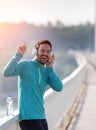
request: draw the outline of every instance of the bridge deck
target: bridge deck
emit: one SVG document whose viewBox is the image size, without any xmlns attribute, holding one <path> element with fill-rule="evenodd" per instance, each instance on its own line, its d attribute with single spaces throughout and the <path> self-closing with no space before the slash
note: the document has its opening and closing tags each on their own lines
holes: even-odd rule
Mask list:
<svg viewBox="0 0 96 130">
<path fill-rule="evenodd" d="M 71 125 L 69 126 L 68 130 L 96 130 L 96 68 L 90 64 L 88 62 L 87 69 L 87 88 L 83 99 L 80 104 L 78 109 L 77 110 L 76 114 L 72 121 Z"/>
</svg>

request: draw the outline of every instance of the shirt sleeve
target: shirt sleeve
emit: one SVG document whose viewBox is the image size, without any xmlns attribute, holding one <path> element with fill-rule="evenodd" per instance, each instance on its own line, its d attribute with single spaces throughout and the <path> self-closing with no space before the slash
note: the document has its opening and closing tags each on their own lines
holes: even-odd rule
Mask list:
<svg viewBox="0 0 96 130">
<path fill-rule="evenodd" d="M 52 67 L 47 67 L 46 70 L 47 68 L 48 79 L 48 83 L 53 90 L 57 91 L 61 91 L 63 89 L 63 85 L 62 81 L 56 73 Z"/>
<path fill-rule="evenodd" d="M 22 68 L 22 64 L 19 63 L 20 59 L 24 56 L 22 54 L 18 53 L 17 52 L 15 56 L 13 56 L 13 57 L 8 63 L 3 70 L 3 75 L 7 77 L 13 76 L 17 76 L 20 75 L 22 69 L 20 68 Z"/>
</svg>

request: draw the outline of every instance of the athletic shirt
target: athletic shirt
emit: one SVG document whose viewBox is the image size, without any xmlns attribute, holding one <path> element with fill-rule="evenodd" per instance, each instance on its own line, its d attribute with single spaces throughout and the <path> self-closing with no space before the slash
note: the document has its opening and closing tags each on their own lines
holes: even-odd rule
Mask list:
<svg viewBox="0 0 96 130">
<path fill-rule="evenodd" d="M 3 75 L 7 77 L 14 76 L 18 76 L 18 100 L 19 118 L 21 120 L 39 119 L 45 119 L 46 117 L 44 107 L 44 94 L 46 90 L 46 86 L 49 85 L 53 90 L 57 91 L 61 91 L 63 87 L 62 81 L 61 80 L 54 70 L 53 67 L 46 67 L 46 65 L 43 65 L 35 59 L 29 60 L 24 60 L 20 61 L 20 59 L 24 56 L 19 53 L 17 53 L 9 62 L 5 67 L 3 71 Z"/>
</svg>

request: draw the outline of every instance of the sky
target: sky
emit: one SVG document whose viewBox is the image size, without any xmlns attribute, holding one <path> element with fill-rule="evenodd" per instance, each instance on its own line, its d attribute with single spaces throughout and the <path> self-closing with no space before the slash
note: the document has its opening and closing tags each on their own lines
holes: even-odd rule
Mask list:
<svg viewBox="0 0 96 130">
<path fill-rule="evenodd" d="M 95 0 L 0 0 L 0 22 L 13 22 L 17 23 L 23 21 L 30 22 L 28 23 L 43 24 L 47 24 L 49 21 L 53 24 L 55 24 L 57 20 L 61 21 L 63 24 L 68 25 L 74 25 L 82 23 L 84 24 L 87 22 L 89 22 L 93 24 L 95 20 Z"/>
</svg>

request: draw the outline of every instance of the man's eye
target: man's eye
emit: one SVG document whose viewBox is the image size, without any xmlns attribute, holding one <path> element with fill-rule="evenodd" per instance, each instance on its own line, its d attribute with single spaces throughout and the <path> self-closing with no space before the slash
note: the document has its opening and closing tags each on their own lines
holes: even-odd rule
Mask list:
<svg viewBox="0 0 96 130">
<path fill-rule="evenodd" d="M 49 54 L 52 52 L 48 51 L 46 52 Z"/>
<path fill-rule="evenodd" d="M 50 51 L 48 50 L 49 51 L 41 50 L 42 53 L 45 53 L 50 54 Z"/>
<path fill-rule="evenodd" d="M 44 51 L 46 50 L 41 50 L 42 53 L 46 52 Z"/>
</svg>

